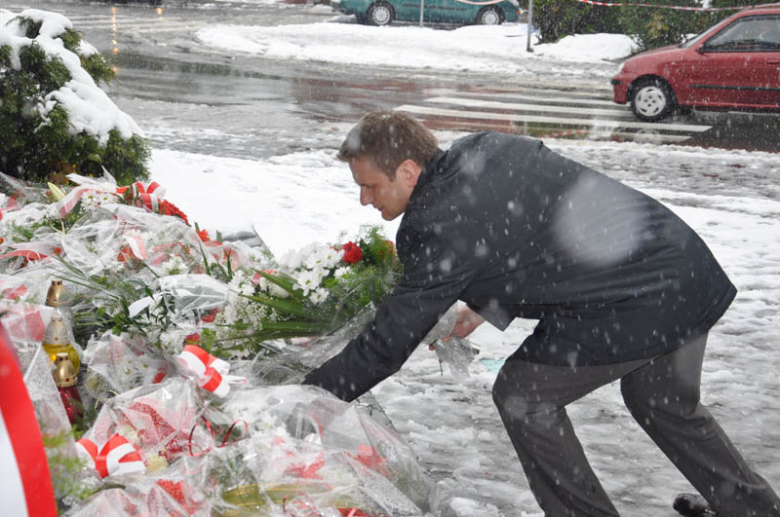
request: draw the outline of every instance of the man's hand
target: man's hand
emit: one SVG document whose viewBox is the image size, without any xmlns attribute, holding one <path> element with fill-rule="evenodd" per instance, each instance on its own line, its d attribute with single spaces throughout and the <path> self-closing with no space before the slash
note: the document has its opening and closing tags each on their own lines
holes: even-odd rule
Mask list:
<svg viewBox="0 0 780 517">
<path fill-rule="evenodd" d="M 464 305 L 458 308 L 457 320 L 454 328 L 450 336 L 443 338 L 443 341 L 447 341 L 453 336 L 460 338 L 464 338 L 469 335 L 480 325 L 484 322 L 484 318 L 466 306 Z"/>
</svg>

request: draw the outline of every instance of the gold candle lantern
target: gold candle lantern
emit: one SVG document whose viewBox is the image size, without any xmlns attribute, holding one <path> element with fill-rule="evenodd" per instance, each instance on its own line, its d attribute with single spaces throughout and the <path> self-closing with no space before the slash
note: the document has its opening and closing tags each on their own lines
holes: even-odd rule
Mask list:
<svg viewBox="0 0 780 517">
<path fill-rule="evenodd" d="M 56 356 L 54 364 L 55 368 L 53 375 L 56 386 L 59 388 L 75 386 L 77 382 L 77 372 L 68 354 L 60 351 Z"/>
<path fill-rule="evenodd" d="M 53 280 L 47 292 L 46 305 L 53 307 L 59 307 L 68 303 L 66 290 L 62 280 Z"/>
<path fill-rule="evenodd" d="M 56 362 L 58 353 L 66 353 L 77 375 L 80 367 L 80 359 L 78 353 L 71 344 L 70 339 L 70 333 L 62 315 L 56 312 L 52 317 L 50 322 L 46 328 L 42 345 L 45 351 L 53 362 Z"/>
<path fill-rule="evenodd" d="M 69 421 L 73 424 L 77 422 L 83 418 L 83 405 L 76 385 L 78 373 L 76 369 L 72 363 L 68 353 L 61 352 L 56 355 L 55 365 L 55 369 L 53 373 L 54 380 L 57 387 Z"/>
<path fill-rule="evenodd" d="M 48 290 L 45 305 L 54 308 L 61 313 L 66 323 L 70 328 L 73 324 L 72 312 L 70 306 L 70 299 L 62 280 L 52 280 L 52 281 Z"/>
</svg>

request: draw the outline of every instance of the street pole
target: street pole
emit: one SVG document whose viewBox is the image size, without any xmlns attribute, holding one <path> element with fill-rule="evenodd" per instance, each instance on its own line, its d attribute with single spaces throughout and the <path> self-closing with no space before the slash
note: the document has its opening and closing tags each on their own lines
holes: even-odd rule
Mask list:
<svg viewBox="0 0 780 517">
<path fill-rule="evenodd" d="M 531 45 L 531 35 L 533 27 L 533 0 L 529 0 L 529 7 L 527 17 L 527 52 L 533 52 Z"/>
<path fill-rule="evenodd" d="M 420 10 L 419 24 L 422 29 L 423 26 L 423 22 L 424 4 L 424 0 L 419 0 L 421 1 Z"/>
</svg>

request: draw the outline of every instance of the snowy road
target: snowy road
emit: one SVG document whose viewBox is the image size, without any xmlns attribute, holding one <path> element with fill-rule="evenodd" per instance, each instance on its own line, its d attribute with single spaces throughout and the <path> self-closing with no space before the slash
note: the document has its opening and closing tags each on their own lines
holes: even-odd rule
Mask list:
<svg viewBox="0 0 780 517">
<path fill-rule="evenodd" d="M 526 26 L 522 22 L 494 27 L 419 27 L 409 24 L 380 28 L 357 25 L 353 17 L 338 15 L 326 4 L 290 4 L 280 0 L 209 1 L 205 0 L 168 0 L 155 9 L 142 2 L 121 5 L 71 0 L 15 0 L 2 6 L 17 11 L 27 7 L 54 10 L 68 16 L 86 39 L 108 57 L 118 76 L 109 93 L 118 105 L 139 122 L 156 147 L 242 158 L 265 158 L 318 147 L 322 131 L 329 123 L 352 122 L 371 109 L 405 109 L 428 121 L 431 127 L 461 130 L 495 129 L 533 136 L 562 136 L 572 139 L 638 141 L 657 144 L 673 143 L 741 149 L 780 150 L 780 116 L 764 115 L 695 113 L 668 118 L 662 125 L 637 122 L 624 106 L 613 104 L 609 80 L 634 44 L 624 35 L 582 35 L 548 45 L 537 45 L 533 54 L 525 52 Z"/>
</svg>

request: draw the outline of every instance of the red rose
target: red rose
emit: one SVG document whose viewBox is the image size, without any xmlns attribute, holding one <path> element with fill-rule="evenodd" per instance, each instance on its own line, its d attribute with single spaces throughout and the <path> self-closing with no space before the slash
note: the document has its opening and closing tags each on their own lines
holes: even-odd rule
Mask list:
<svg viewBox="0 0 780 517">
<path fill-rule="evenodd" d="M 352 264 L 356 264 L 362 259 L 363 253 L 359 246 L 352 242 L 348 242 L 342 246 L 344 253 L 342 260 L 345 263 Z"/>
<path fill-rule="evenodd" d="M 206 314 L 201 317 L 200 321 L 204 323 L 212 323 L 214 322 L 219 311 L 220 310 L 215 308 L 211 310 Z"/>
</svg>

